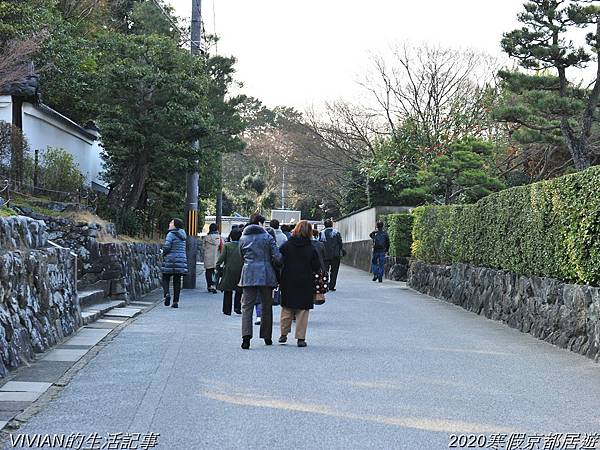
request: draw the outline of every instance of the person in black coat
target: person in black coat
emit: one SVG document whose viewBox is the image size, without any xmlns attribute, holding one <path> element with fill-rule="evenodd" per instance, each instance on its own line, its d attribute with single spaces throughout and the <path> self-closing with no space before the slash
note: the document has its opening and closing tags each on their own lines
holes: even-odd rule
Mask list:
<svg viewBox="0 0 600 450">
<path fill-rule="evenodd" d="M 186 241 L 187 237 L 186 233 L 183 229 L 184 225 L 181 219 L 175 218 L 170 222 L 168 231 L 162 250 L 163 259 L 162 268 L 163 280 L 164 302 L 165 306 L 171 305 L 170 288 L 170 281 L 173 277 L 173 302 L 171 306 L 178 309 L 181 287 L 181 277 L 188 273 L 186 250 Z"/>
<path fill-rule="evenodd" d="M 333 228 L 333 221 L 330 219 L 326 219 L 324 223 L 325 229 L 320 234 L 319 240 L 324 243 L 325 251 L 325 270 L 327 273 L 329 281 L 329 290 L 334 291 L 336 290 L 337 279 L 341 262 L 341 258 L 344 254 L 343 245 L 343 241 L 341 235 L 337 230 Z"/>
<path fill-rule="evenodd" d="M 321 266 L 319 256 L 311 241 L 312 231 L 310 224 L 303 220 L 298 223 L 292 232 L 292 236 L 280 249 L 283 259 L 283 267 L 280 286 L 281 290 L 281 336 L 278 342 L 283 343 L 287 342 L 287 336 L 291 330 L 292 319 L 296 316 L 296 338 L 298 347 L 306 347 L 305 339 L 308 322 L 309 312 L 314 306 L 314 273 L 320 272 Z"/>
</svg>

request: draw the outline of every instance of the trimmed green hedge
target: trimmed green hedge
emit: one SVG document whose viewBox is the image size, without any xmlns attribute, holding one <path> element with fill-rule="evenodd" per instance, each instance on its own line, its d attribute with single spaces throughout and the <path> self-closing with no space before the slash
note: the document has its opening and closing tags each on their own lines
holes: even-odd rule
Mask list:
<svg viewBox="0 0 600 450">
<path fill-rule="evenodd" d="M 385 217 L 385 222 L 390 241 L 390 256 L 396 256 L 409 257 L 411 254 L 412 239 L 413 217 L 411 214 L 406 213 L 402 214 L 390 214 Z"/>
<path fill-rule="evenodd" d="M 506 190 L 490 195 L 471 205 L 449 206 L 423 206 L 414 210 L 413 245 L 413 257 L 432 263 L 449 263 L 458 262 L 510 271 L 523 275 L 536 275 L 583 283 L 600 284 L 600 167 L 593 167 L 585 171 L 551 180 Z"/>
</svg>

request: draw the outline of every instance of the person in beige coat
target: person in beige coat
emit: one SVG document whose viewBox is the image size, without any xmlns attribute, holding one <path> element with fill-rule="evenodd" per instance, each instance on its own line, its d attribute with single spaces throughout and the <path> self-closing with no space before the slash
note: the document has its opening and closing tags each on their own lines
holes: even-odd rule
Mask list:
<svg viewBox="0 0 600 450">
<path fill-rule="evenodd" d="M 209 232 L 203 239 L 203 244 L 204 264 L 207 287 L 208 291 L 216 294 L 217 291 L 214 285 L 214 274 L 218 259 L 223 246 L 223 242 L 218 230 L 217 225 L 213 223 L 209 227 Z"/>
</svg>

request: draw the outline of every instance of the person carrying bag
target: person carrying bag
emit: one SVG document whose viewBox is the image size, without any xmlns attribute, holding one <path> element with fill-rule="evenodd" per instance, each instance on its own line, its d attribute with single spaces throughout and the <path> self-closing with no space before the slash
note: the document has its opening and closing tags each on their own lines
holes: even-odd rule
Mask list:
<svg viewBox="0 0 600 450">
<path fill-rule="evenodd" d="M 281 248 L 281 253 L 283 257 L 283 267 L 280 286 L 282 294 L 281 303 L 281 315 L 280 319 L 281 331 L 280 343 L 287 343 L 287 336 L 291 330 L 293 318 L 296 317 L 296 326 L 295 335 L 298 347 L 306 347 L 306 334 L 310 309 L 314 308 L 315 285 L 314 274 L 320 272 L 321 265 L 317 251 L 311 242 L 312 236 L 311 224 L 304 220 L 298 223 L 294 229 L 292 236 Z"/>
</svg>

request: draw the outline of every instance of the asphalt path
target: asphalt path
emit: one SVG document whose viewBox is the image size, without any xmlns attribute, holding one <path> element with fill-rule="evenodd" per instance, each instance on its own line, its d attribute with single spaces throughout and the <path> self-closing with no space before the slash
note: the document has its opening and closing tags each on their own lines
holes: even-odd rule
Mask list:
<svg viewBox="0 0 600 450">
<path fill-rule="evenodd" d="M 269 347 L 255 336 L 250 351 L 241 350 L 240 317 L 221 314 L 221 295 L 185 290 L 178 310 L 158 305 L 126 327 L 73 378 L 63 391 L 17 433 L 83 433 L 159 433 L 158 449 L 448 449 L 451 434 L 483 434 L 489 443 L 490 436 L 514 433 L 600 433 L 600 365 L 594 362 L 444 302 L 414 292 L 395 282 L 372 283 L 368 274 L 354 269 L 342 268 L 337 292 L 328 294 L 326 305 L 318 306 L 310 315 L 306 348 L 298 348 L 291 334 L 287 345 L 277 345 L 279 308 L 275 308 L 274 345 Z"/>
</svg>

